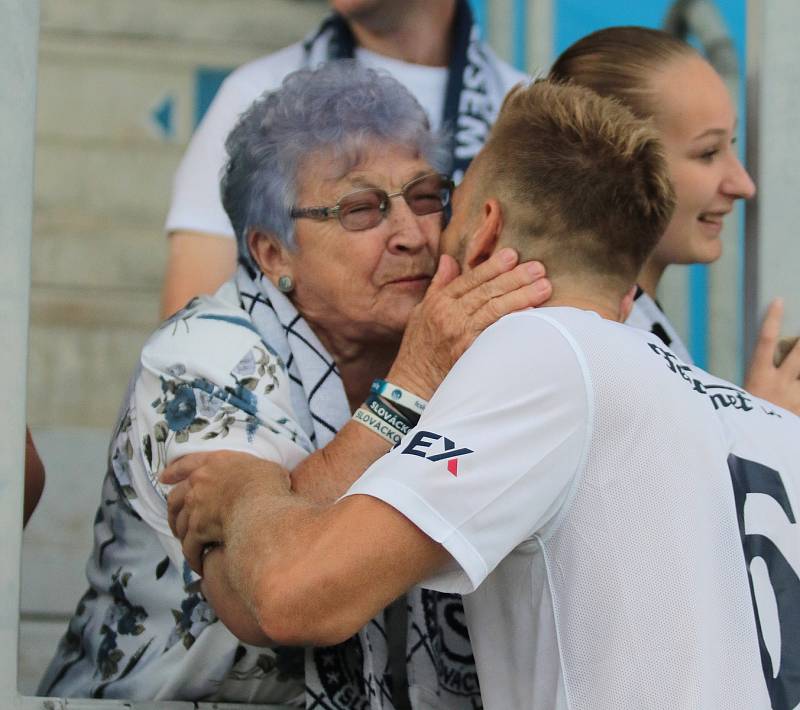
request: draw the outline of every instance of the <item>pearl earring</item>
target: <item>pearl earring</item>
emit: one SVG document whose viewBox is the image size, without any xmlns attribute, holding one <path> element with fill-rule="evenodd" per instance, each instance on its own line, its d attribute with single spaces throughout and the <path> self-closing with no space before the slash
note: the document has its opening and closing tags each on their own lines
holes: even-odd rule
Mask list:
<svg viewBox="0 0 800 710">
<path fill-rule="evenodd" d="M 282 293 L 287 294 L 291 292 L 294 288 L 294 282 L 290 275 L 283 275 L 279 277 L 277 285 L 278 288 Z"/>
</svg>

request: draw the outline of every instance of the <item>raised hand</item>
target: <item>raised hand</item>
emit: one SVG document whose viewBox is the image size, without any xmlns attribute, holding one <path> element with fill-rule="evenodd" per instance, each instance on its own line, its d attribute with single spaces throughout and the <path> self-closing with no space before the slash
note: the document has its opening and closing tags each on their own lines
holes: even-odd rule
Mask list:
<svg viewBox="0 0 800 710">
<path fill-rule="evenodd" d="M 424 399 L 429 399 L 456 361 L 482 331 L 505 315 L 529 307 L 540 306 L 551 296 L 552 287 L 545 274 L 545 267 L 539 262 L 518 263 L 518 257 L 514 249 L 502 248 L 477 267 L 461 275 L 454 259 L 446 255 L 441 257 L 437 271 L 423 300 L 412 313 L 396 359 L 386 379 L 408 389 Z"/>
<path fill-rule="evenodd" d="M 745 388 L 754 394 L 795 413 L 800 415 L 800 346 L 797 342 L 788 351 L 782 359 L 775 362 L 784 308 L 783 300 L 779 298 L 772 301 L 765 316 L 753 356 L 745 381 Z"/>
</svg>

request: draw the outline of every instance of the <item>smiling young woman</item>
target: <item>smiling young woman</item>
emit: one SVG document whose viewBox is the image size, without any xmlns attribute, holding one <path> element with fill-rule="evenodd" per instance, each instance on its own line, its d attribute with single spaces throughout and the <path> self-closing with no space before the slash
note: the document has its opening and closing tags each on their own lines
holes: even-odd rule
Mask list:
<svg viewBox="0 0 800 710">
<path fill-rule="evenodd" d="M 755 186 L 738 158 L 735 145 L 737 120 L 730 96 L 720 76 L 706 61 L 695 53 L 674 59 L 652 74 L 650 81 L 654 99 L 658 106 L 652 117 L 660 131 L 677 197 L 676 210 L 666 232 L 640 275 L 640 285 L 652 298 L 663 272 L 669 264 L 710 263 L 719 258 L 723 247 L 720 236 L 725 216 L 731 211 L 736 199 L 747 199 L 755 195 Z"/>
</svg>

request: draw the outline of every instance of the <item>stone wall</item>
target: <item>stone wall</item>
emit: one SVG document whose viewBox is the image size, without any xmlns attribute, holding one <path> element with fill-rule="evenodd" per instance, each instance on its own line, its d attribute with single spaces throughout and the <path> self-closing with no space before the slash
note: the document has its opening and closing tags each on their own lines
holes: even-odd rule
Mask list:
<svg viewBox="0 0 800 710">
<path fill-rule="evenodd" d="M 35 206 L 33 243 L 28 403 L 28 421 L 35 427 L 76 426 L 110 428 L 140 346 L 158 321 L 158 305 L 167 245 L 162 227 L 168 205 L 172 177 L 195 123 L 198 95 L 207 69 L 226 70 L 301 38 L 326 12 L 326 3 L 318 0 L 42 0 L 39 63 Z"/>
</svg>

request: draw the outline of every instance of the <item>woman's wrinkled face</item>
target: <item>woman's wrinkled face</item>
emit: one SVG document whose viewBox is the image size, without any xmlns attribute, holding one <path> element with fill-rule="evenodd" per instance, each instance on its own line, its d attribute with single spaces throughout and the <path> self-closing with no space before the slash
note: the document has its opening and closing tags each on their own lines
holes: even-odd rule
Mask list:
<svg viewBox="0 0 800 710">
<path fill-rule="evenodd" d="M 332 339 L 360 341 L 396 339 L 404 330 L 411 311 L 422 299 L 436 268 L 436 257 L 443 220 L 442 212 L 419 216 L 415 215 L 401 196 L 391 197 L 387 214 L 376 226 L 360 231 L 347 231 L 336 218 L 325 220 L 297 219 L 295 223 L 297 250 L 289 256 L 295 287 L 292 298 L 299 311 L 316 329 Z M 297 207 L 333 206 L 345 195 L 364 188 L 378 188 L 388 193 L 398 192 L 410 180 L 435 171 L 426 161 L 403 147 L 368 144 L 362 152 L 366 157 L 342 176 L 336 174 L 336 162 L 320 153 L 305 160 L 299 172 Z"/>
<path fill-rule="evenodd" d="M 722 250 L 720 235 L 726 215 L 730 213 L 737 199 L 751 197 L 755 192 L 754 185 L 738 158 L 736 144 L 736 115 L 729 93 L 717 72 L 699 56 L 688 56 L 673 61 L 663 70 L 654 75 L 651 84 L 656 124 L 661 132 L 671 177 L 676 193 L 676 209 L 665 233 L 659 242 L 651 258 L 664 265 L 675 263 L 709 263 L 719 258 Z"/>
</svg>

